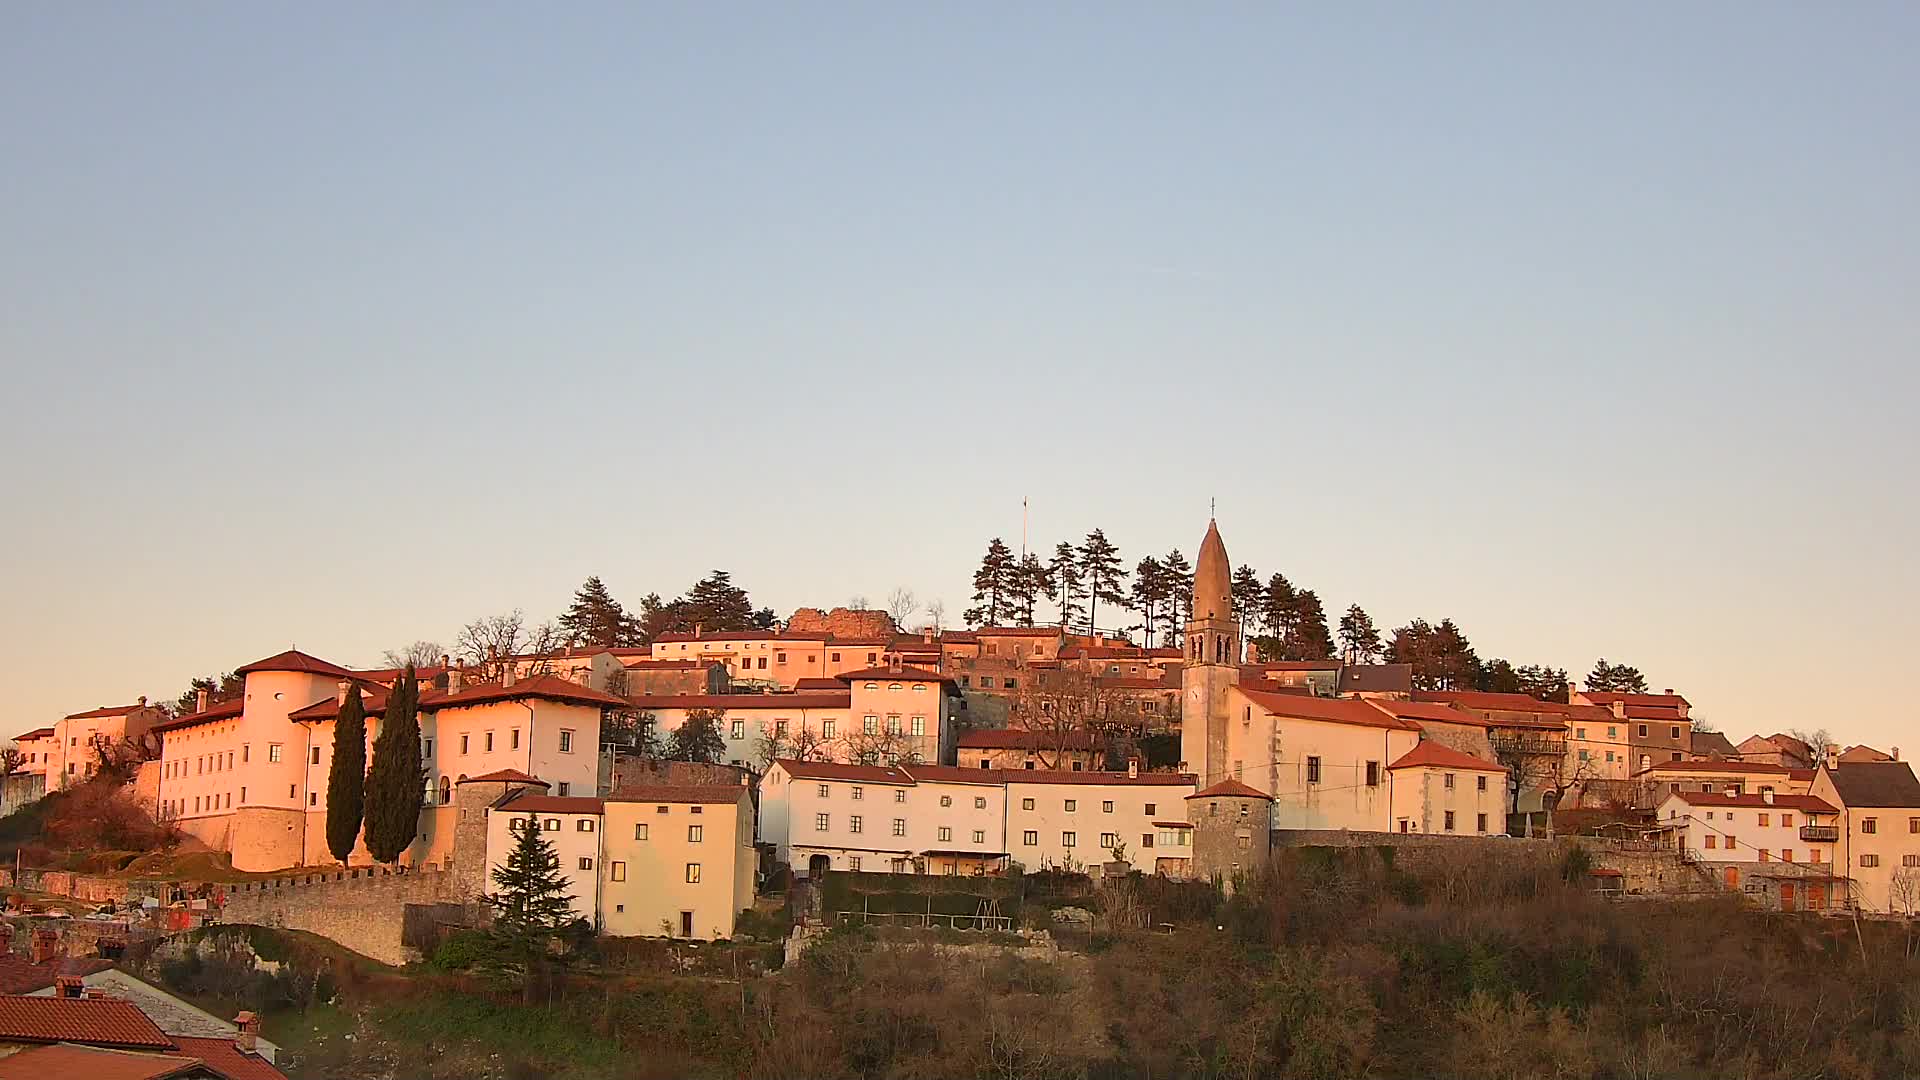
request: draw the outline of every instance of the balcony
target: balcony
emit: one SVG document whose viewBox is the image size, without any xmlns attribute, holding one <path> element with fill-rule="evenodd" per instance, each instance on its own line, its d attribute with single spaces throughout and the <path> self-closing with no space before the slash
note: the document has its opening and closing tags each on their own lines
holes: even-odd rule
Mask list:
<svg viewBox="0 0 1920 1080">
<path fill-rule="evenodd" d="M 1839 841 L 1839 828 L 1835 825 L 1802 825 L 1799 830 L 1800 839 L 1805 842 L 1824 843 L 1831 843 Z"/>
</svg>

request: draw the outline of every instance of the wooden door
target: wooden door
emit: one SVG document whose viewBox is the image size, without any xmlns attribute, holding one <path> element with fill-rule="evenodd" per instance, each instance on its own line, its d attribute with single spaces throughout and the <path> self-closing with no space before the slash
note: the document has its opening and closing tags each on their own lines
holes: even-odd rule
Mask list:
<svg viewBox="0 0 1920 1080">
<path fill-rule="evenodd" d="M 1727 866 L 1724 870 L 1724 885 L 1729 890 L 1738 890 L 1740 886 L 1739 871 L 1737 867 Z"/>
<path fill-rule="evenodd" d="M 1782 880 L 1779 884 L 1780 892 L 1780 907 L 1782 911 L 1792 912 L 1796 910 L 1796 891 L 1794 882 Z"/>
</svg>

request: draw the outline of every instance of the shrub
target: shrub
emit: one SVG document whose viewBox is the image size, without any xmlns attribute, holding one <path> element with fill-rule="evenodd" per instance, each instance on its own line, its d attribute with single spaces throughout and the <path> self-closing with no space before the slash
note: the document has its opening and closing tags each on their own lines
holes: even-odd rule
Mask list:
<svg viewBox="0 0 1920 1080">
<path fill-rule="evenodd" d="M 496 945 L 492 936 L 482 931 L 472 930 L 463 930 L 451 934 L 435 951 L 427 963 L 434 969 L 445 972 L 465 971 L 494 957 Z"/>
</svg>

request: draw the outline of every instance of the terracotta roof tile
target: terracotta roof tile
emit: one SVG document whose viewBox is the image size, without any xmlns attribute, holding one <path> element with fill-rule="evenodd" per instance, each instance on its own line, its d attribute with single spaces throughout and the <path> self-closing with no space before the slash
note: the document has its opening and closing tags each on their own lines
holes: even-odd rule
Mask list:
<svg viewBox="0 0 1920 1080">
<path fill-rule="evenodd" d="M 656 643 L 689 643 L 712 641 L 724 642 L 733 641 L 795 641 L 824 642 L 832 640 L 832 635 L 821 632 L 796 632 L 792 633 L 768 630 L 733 632 L 715 632 L 696 634 L 680 632 L 661 634 L 654 639 Z"/>
<path fill-rule="evenodd" d="M 1709 773 L 1720 773 L 1770 775 L 1785 775 L 1795 772 L 1789 767 L 1756 762 L 1712 760 L 1657 761 L 1642 772 Z"/>
<path fill-rule="evenodd" d="M 115 998 L 71 998 L 0 995 L 0 1041 L 25 1042 L 77 1042 L 91 1045 L 138 1049 L 169 1050 L 175 1044 L 133 1002 Z"/>
<path fill-rule="evenodd" d="M 1676 694 L 1651 694 L 1616 692 L 1581 692 L 1580 696 L 1600 705 L 1609 705 L 1617 701 L 1630 706 L 1644 706 L 1670 708 L 1691 705 L 1684 696 Z"/>
<path fill-rule="evenodd" d="M 1173 786 L 1192 786 L 1197 779 L 1191 774 L 1147 772 L 1132 776 L 1124 772 L 1109 772 L 1054 770 L 979 770 L 983 773 L 998 773 L 1008 785 L 1025 783 L 1042 784 L 1144 786 L 1152 787 Z"/>
<path fill-rule="evenodd" d="M 1273 797 L 1237 780 L 1227 779 L 1186 797 L 1187 800 L 1210 797 L 1256 798 L 1271 802 Z"/>
<path fill-rule="evenodd" d="M 1847 806 L 1869 808 L 1877 807 L 1902 808 L 1920 807 L 1920 783 L 1908 763 L 1903 761 L 1852 762 L 1827 770 L 1839 795 Z"/>
<path fill-rule="evenodd" d="M 254 672 L 293 672 L 344 678 L 351 678 L 353 673 L 347 669 L 302 652 L 292 649 L 248 664 L 236 669 L 234 674 L 243 676 Z"/>
<path fill-rule="evenodd" d="M 842 780 L 909 785 L 913 782 L 910 776 L 897 767 L 870 766 L 816 761 L 801 761 L 793 759 L 776 759 L 772 764 L 781 766 L 784 771 L 796 779 L 825 780 Z"/>
<path fill-rule="evenodd" d="M 509 812 L 583 814 L 604 814 L 604 802 L 601 798 L 562 796 L 551 796 L 528 793 L 521 793 L 505 803 L 494 807 L 493 809 Z"/>
<path fill-rule="evenodd" d="M 980 638 L 991 637 L 1062 637 L 1062 631 L 1056 627 L 981 627 L 972 632 L 976 640 Z"/>
<path fill-rule="evenodd" d="M 997 770 L 921 764 L 911 764 L 898 767 L 916 782 L 938 782 L 984 784 L 999 787 L 1003 782 L 999 775 L 1010 770 Z"/>
<path fill-rule="evenodd" d="M 641 803 L 726 804 L 736 804 L 750 793 L 745 785 L 698 785 L 640 784 L 621 788 L 606 797 L 602 802 Z"/>
<path fill-rule="evenodd" d="M 1337 699 L 1278 693 L 1250 689 L 1243 685 L 1235 688 L 1255 704 L 1275 715 L 1296 719 L 1313 720 L 1360 726 L 1413 731 L 1418 729 L 1417 725 L 1384 712 L 1363 700 Z"/>
<path fill-rule="evenodd" d="M 1509 770 L 1499 764 L 1481 759 L 1451 748 L 1432 740 L 1423 740 L 1411 750 L 1389 765 L 1389 769 L 1424 767 L 1450 768 L 1465 771 L 1473 771 L 1506 774 Z"/>
<path fill-rule="evenodd" d="M 845 682 L 868 680 L 882 681 L 889 680 L 908 682 L 937 682 L 952 683 L 951 677 L 941 673 L 904 665 L 898 670 L 883 666 L 842 673 L 835 677 Z"/>
<path fill-rule="evenodd" d="M 423 691 L 420 702 L 421 711 L 435 711 L 530 698 L 541 698 L 574 704 L 604 707 L 626 707 L 627 700 L 550 674 L 515 681 L 511 686 L 494 683 L 485 683 L 464 687 L 456 695 L 442 691 Z"/>
<path fill-rule="evenodd" d="M 208 723 L 237 718 L 242 715 L 244 708 L 244 699 L 236 698 L 232 700 L 212 705 L 205 711 L 184 716 L 154 725 L 149 731 L 163 733 Z"/>
<path fill-rule="evenodd" d="M 58 975 L 91 975 L 114 967 L 113 961 L 99 958 L 62 958 L 45 963 L 35 963 L 17 954 L 0 954 L 0 994 L 30 994 L 54 986 Z"/>
<path fill-rule="evenodd" d="M 455 782 L 462 784 L 466 783 L 493 782 L 534 783 L 544 787 L 551 786 L 546 782 L 516 769 L 503 769 L 478 776 L 469 777 Z"/>
<path fill-rule="evenodd" d="M 166 1080 L 170 1078 L 204 1075 L 212 1065 L 192 1056 L 98 1048 L 68 1044 L 54 1044 L 40 1047 L 0 1059 L 0 1080 L 136 1080 Z"/>
<path fill-rule="evenodd" d="M 44 727 L 29 731 L 14 737 L 14 741 L 29 741 L 54 736 L 54 729 L 50 727 Z"/>
<path fill-rule="evenodd" d="M 257 1053 L 244 1053 L 228 1038 L 175 1035 L 174 1039 L 182 1052 L 198 1058 L 230 1080 L 287 1080 L 286 1075 Z"/>
<path fill-rule="evenodd" d="M 719 709 L 733 711 L 744 711 L 820 709 L 845 709 L 850 707 L 851 694 L 841 684 L 839 693 L 789 693 L 698 695 L 633 695 L 626 700 L 635 709 Z"/>
<path fill-rule="evenodd" d="M 102 718 L 126 715 L 148 707 L 142 703 L 110 707 L 104 706 L 91 710 L 67 715 L 64 719 L 72 720 L 77 719 Z"/>
<path fill-rule="evenodd" d="M 1773 794 L 1770 801 L 1767 796 L 1759 792 L 1728 795 L 1723 792 L 1681 792 L 1671 793 L 1668 798 L 1676 797 L 1692 805 L 1722 807 L 1750 807 L 1763 810 L 1772 807 L 1821 814 L 1837 814 L 1838 810 L 1827 802 L 1811 795 Z"/>
</svg>

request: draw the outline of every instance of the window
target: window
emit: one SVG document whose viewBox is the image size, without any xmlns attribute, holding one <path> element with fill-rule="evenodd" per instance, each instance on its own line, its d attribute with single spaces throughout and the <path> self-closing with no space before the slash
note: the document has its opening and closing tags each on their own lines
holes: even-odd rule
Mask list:
<svg viewBox="0 0 1920 1080">
<path fill-rule="evenodd" d="M 1477 819 L 1476 825 L 1478 833 L 1487 833 L 1487 816 L 1484 812 L 1476 815 Z"/>
<path fill-rule="evenodd" d="M 824 739 L 829 740 L 835 738 L 836 724 L 834 720 L 829 719 L 822 722 L 822 735 Z"/>
<path fill-rule="evenodd" d="M 859 834 L 863 832 L 863 818 L 859 815 L 852 815 L 849 819 L 849 831 L 854 834 Z"/>
<path fill-rule="evenodd" d="M 1110 851 L 1119 844 L 1118 835 L 1114 833 L 1102 833 L 1100 843 L 1103 850 Z"/>
<path fill-rule="evenodd" d="M 1451 773 L 1444 774 L 1443 787 L 1447 790 L 1453 790 L 1455 787 L 1455 774 Z"/>
<path fill-rule="evenodd" d="M 273 743 L 269 745 L 268 760 L 272 763 L 279 763 L 282 759 L 282 745 L 278 743 Z"/>
<path fill-rule="evenodd" d="M 559 733 L 559 752 L 566 753 L 572 753 L 573 737 L 573 732 L 570 730 L 561 730 Z"/>
<path fill-rule="evenodd" d="M 902 837 L 906 836 L 906 821 L 902 818 L 894 818 L 892 821 L 892 835 L 896 837 Z"/>
<path fill-rule="evenodd" d="M 830 815 L 827 813 L 816 813 L 815 818 L 815 827 L 817 832 L 825 832 L 829 830 L 830 822 Z"/>
<path fill-rule="evenodd" d="M 686 883 L 696 884 L 701 882 L 701 863 L 686 863 L 685 878 Z M 683 930 L 690 933 L 689 927 L 691 919 L 691 912 L 682 912 Z"/>
<path fill-rule="evenodd" d="M 1782 813 L 1780 825 L 1784 828 L 1789 828 L 1793 827 L 1793 815 L 1790 813 Z"/>
<path fill-rule="evenodd" d="M 888 735 L 898 735 L 902 733 L 901 720 L 900 716 L 896 714 L 889 714 L 887 718 L 886 728 Z"/>
<path fill-rule="evenodd" d="M 819 784 L 817 787 L 817 796 L 822 799 L 829 798 L 831 793 L 830 785 L 826 784 Z M 856 790 L 856 798 L 857 796 L 857 788 Z"/>
<path fill-rule="evenodd" d="M 1031 811 L 1035 809 L 1035 800 L 1032 798 L 1022 798 L 1022 810 Z"/>
<path fill-rule="evenodd" d="M 787 654 L 783 651 L 775 653 L 775 661 L 777 664 L 784 665 L 788 663 Z"/>
<path fill-rule="evenodd" d="M 595 831 L 595 820 L 588 818 L 580 818 L 576 824 L 576 831 L 583 833 L 591 833 Z"/>
<path fill-rule="evenodd" d="M 317 806 L 317 792 L 309 792 L 309 806 L 312 807 Z"/>
<path fill-rule="evenodd" d="M 1864 834 L 1877 834 L 1877 818 L 1870 817 L 1862 818 L 1861 825 L 1861 832 Z"/>
<path fill-rule="evenodd" d="M 980 675 L 980 687 L 984 689 L 989 689 L 994 688 L 994 677 L 986 675 Z"/>
<path fill-rule="evenodd" d="M 746 724 L 744 720 L 737 719 L 730 722 L 730 738 L 733 740 L 743 740 L 746 735 Z"/>
<path fill-rule="evenodd" d="M 1581 761 L 1589 760 L 1589 751 L 1585 748 L 1580 748 L 1578 751 L 1578 759 Z"/>
<path fill-rule="evenodd" d="M 520 746 L 520 731 L 518 728 L 510 729 L 510 749 L 517 750 Z"/>
<path fill-rule="evenodd" d="M 942 826 L 937 829 L 937 840 L 941 842 L 951 842 L 951 828 L 946 826 Z"/>
<path fill-rule="evenodd" d="M 893 791 L 894 797 L 893 801 L 898 804 L 906 802 L 906 792 L 902 789 Z"/>
<path fill-rule="evenodd" d="M 974 798 L 974 805 L 975 809 L 986 809 L 987 805 L 987 800 L 984 796 L 980 796 Z"/>
<path fill-rule="evenodd" d="M 310 763 L 314 765 L 320 764 L 321 756 L 321 748 L 318 746 L 313 746 L 310 752 Z M 220 759 L 216 756 L 216 766 L 218 767 L 220 763 Z"/>
<path fill-rule="evenodd" d="M 557 788 L 557 794 L 561 797 L 568 797 L 570 790 L 570 782 L 563 781 L 558 783 Z"/>
<path fill-rule="evenodd" d="M 289 788 L 289 793 L 288 798 L 291 799 L 296 797 L 296 786 L 290 783 Z"/>
<path fill-rule="evenodd" d="M 431 759 L 433 755 L 433 738 L 423 738 L 422 747 L 422 756 L 426 759 Z M 243 761 L 246 760 L 243 753 Z"/>
<path fill-rule="evenodd" d="M 1677 740 L 1681 737 L 1680 734 L 1681 729 L 1677 726 L 1673 726 L 1670 730 L 1670 737 Z"/>
<path fill-rule="evenodd" d="M 491 730 L 484 733 L 484 752 L 492 752 L 494 748 L 494 734 Z"/>
<path fill-rule="evenodd" d="M 1018 687 L 1018 680 L 1013 677 L 1007 677 L 1003 679 L 1003 688 L 1010 689 L 1014 689 Z"/>
<path fill-rule="evenodd" d="M 1450 832 L 1455 831 L 1455 812 L 1450 810 L 1444 812 L 1444 830 Z"/>
<path fill-rule="evenodd" d="M 972 835 L 972 842 L 975 844 L 981 844 L 985 843 L 985 834 L 984 830 L 973 830 Z"/>
<path fill-rule="evenodd" d="M 874 715 L 868 715 L 863 717 L 862 724 L 863 733 L 867 735 L 874 735 L 878 734 L 878 717 Z"/>
<path fill-rule="evenodd" d="M 244 805 L 246 799 L 246 787 L 242 786 L 240 789 L 240 797 Z"/>
<path fill-rule="evenodd" d="M 1920 834 L 1920 817 L 1909 817 L 1909 830 L 1910 834 Z"/>
<path fill-rule="evenodd" d="M 1812 849 L 1809 853 L 1809 862 L 1817 864 L 1823 862 L 1823 854 L 1817 849 Z"/>
<path fill-rule="evenodd" d="M 460 753 L 464 755 L 468 754 L 470 747 L 470 736 L 463 733 L 460 737 Z"/>
<path fill-rule="evenodd" d="M 1643 738 L 1648 737 L 1648 725 L 1644 724 L 1640 724 L 1638 727 L 1638 737 Z"/>
<path fill-rule="evenodd" d="M 544 821 L 543 826 L 544 831 L 559 831 L 560 824 L 558 818 L 549 818 Z"/>
<path fill-rule="evenodd" d="M 578 864 L 578 868 L 583 871 L 591 870 L 593 866 L 593 862 L 592 857 L 579 857 Z"/>
<path fill-rule="evenodd" d="M 1575 728 L 1575 738 L 1581 740 L 1586 740 L 1586 733 L 1584 728 Z"/>
<path fill-rule="evenodd" d="M 626 865 L 624 861 L 615 861 L 610 864 L 610 880 L 616 882 L 622 882 L 626 880 Z"/>
<path fill-rule="evenodd" d="M 644 841 L 649 839 L 648 831 L 649 827 L 647 823 L 636 823 L 634 839 Z"/>
<path fill-rule="evenodd" d="M 1863 868 L 1871 868 L 1879 866 L 1879 854 L 1863 854 L 1859 856 L 1859 866 Z"/>
<path fill-rule="evenodd" d="M 687 839 L 688 843 L 699 843 L 703 841 L 703 825 L 695 823 L 687 826 Z"/>
<path fill-rule="evenodd" d="M 1795 861 L 1793 849 L 1789 848 L 1781 850 L 1781 861 L 1790 863 Z"/>
<path fill-rule="evenodd" d="M 1063 831 L 1062 836 L 1062 846 L 1068 848 L 1076 846 L 1077 840 L 1077 836 L 1075 832 L 1071 831 Z"/>
<path fill-rule="evenodd" d="M 785 720 L 775 720 L 775 737 L 784 738 L 788 733 L 789 721 Z"/>
<path fill-rule="evenodd" d="M 1365 782 L 1367 787 L 1378 787 L 1380 780 L 1380 763 L 1376 761 L 1367 761 L 1365 765 Z"/>
<path fill-rule="evenodd" d="M 1037 846 L 1038 842 L 1038 831 L 1030 830 L 1023 831 L 1023 842 L 1025 846 Z"/>
<path fill-rule="evenodd" d="M 1912 867 L 1920 866 L 1920 854 L 1908 854 L 1903 856 L 1903 866 Z"/>
<path fill-rule="evenodd" d="M 1157 811 L 1157 807 L 1155 803 L 1146 803 L 1144 809 L 1144 813 L 1149 816 L 1154 815 Z"/>
<path fill-rule="evenodd" d="M 1073 799 L 1066 799 L 1064 802 L 1064 810 L 1067 812 L 1077 812 L 1077 800 Z"/>
<path fill-rule="evenodd" d="M 862 801 L 864 797 L 864 793 L 863 788 L 857 786 L 850 789 L 850 798 L 855 801 Z"/>
<path fill-rule="evenodd" d="M 1717 839 L 1714 834 L 1708 833 L 1704 839 L 1704 847 L 1710 850 L 1715 849 L 1717 845 Z"/>
<path fill-rule="evenodd" d="M 1307 761 L 1307 784 L 1317 784 L 1321 782 L 1321 760 L 1319 756 L 1308 756 Z"/>
<path fill-rule="evenodd" d="M 1607 729 L 1607 739 L 1617 739 L 1617 726 L 1609 726 Z"/>
<path fill-rule="evenodd" d="M 849 869 L 854 872 L 860 872 L 862 865 L 862 857 L 857 856 L 849 856 Z"/>
<path fill-rule="evenodd" d="M 912 716 L 910 722 L 909 734 L 917 737 L 926 735 L 926 718 L 923 716 Z"/>
<path fill-rule="evenodd" d="M 1144 833 L 1142 835 L 1141 848 L 1152 848 L 1154 845 L 1154 833 Z"/>
<path fill-rule="evenodd" d="M 944 808 L 945 807 L 952 807 L 952 798 L 949 794 L 940 796 L 939 805 Z"/>
</svg>

